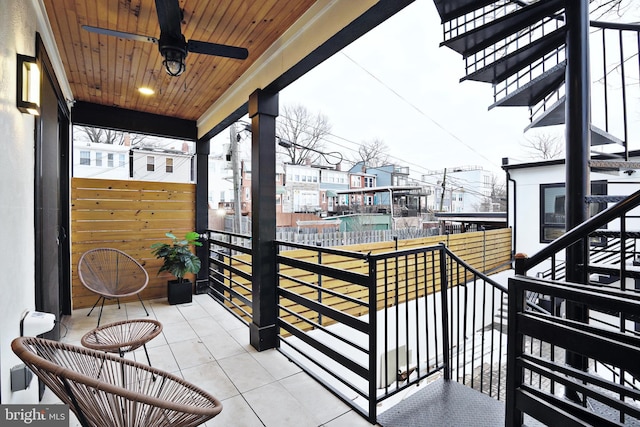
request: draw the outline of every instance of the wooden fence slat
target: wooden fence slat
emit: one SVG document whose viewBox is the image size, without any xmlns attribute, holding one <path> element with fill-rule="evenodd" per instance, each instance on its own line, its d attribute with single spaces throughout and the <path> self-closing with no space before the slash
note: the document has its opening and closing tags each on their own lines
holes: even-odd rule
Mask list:
<svg viewBox="0 0 640 427">
<path fill-rule="evenodd" d="M 179 236 L 195 229 L 195 184 L 137 181 L 109 180 L 82 178 L 72 178 L 72 198 L 71 219 L 72 305 L 74 309 L 92 306 L 96 298 L 94 294 L 85 289 L 80 282 L 77 273 L 77 263 L 83 252 L 98 247 L 109 247 L 123 250 L 141 263 L 149 273 L 149 284 L 141 294 L 142 299 L 166 298 L 166 282 L 172 277 L 165 273 L 158 276 L 157 272 L 163 263 L 151 254 L 150 246 L 154 243 L 168 240 L 164 233 L 170 231 Z"/>
</svg>

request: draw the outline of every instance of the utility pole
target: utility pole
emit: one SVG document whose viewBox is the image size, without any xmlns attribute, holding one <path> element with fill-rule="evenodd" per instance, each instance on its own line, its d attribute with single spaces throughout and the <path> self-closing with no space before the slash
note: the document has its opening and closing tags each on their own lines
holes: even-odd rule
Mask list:
<svg viewBox="0 0 640 427">
<path fill-rule="evenodd" d="M 241 210 L 241 203 L 242 197 L 240 167 L 238 147 L 239 138 L 239 134 L 237 133 L 235 123 L 230 126 L 230 140 L 231 160 L 233 176 L 234 198 L 234 211 L 233 232 L 241 234 L 242 233 Z"/>
<path fill-rule="evenodd" d="M 442 212 L 443 210 L 443 205 L 445 193 L 446 187 L 445 189 L 446 183 L 446 173 L 447 171 L 445 167 L 444 172 L 442 184 L 442 191 L 440 200 L 440 204 L 439 211 Z M 444 235 L 444 222 L 441 218 L 440 223 L 440 235 Z"/>
<path fill-rule="evenodd" d="M 442 212 L 443 210 L 443 205 L 445 193 L 446 177 L 446 169 L 445 167 L 444 172 L 443 179 L 441 187 L 442 187 L 442 191 L 440 200 L 440 204 L 439 211 Z"/>
</svg>

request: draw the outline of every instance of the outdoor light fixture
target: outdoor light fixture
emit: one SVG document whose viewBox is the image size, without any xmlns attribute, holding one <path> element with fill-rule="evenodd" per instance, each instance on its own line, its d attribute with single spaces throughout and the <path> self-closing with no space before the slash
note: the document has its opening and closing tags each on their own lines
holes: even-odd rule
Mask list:
<svg viewBox="0 0 640 427">
<path fill-rule="evenodd" d="M 138 88 L 139 93 L 146 96 L 150 96 L 154 94 L 155 92 L 152 88 L 143 86 Z"/>
<path fill-rule="evenodd" d="M 18 54 L 17 59 L 17 107 L 21 112 L 39 116 L 40 90 L 40 75 L 39 68 L 36 61 L 36 58 Z"/>
<path fill-rule="evenodd" d="M 167 37 L 163 38 L 161 35 L 159 42 L 159 50 L 164 59 L 162 63 L 167 73 L 171 76 L 175 77 L 180 75 L 186 70 L 185 60 L 187 53 L 187 46 L 183 36 L 181 40 Z"/>
</svg>

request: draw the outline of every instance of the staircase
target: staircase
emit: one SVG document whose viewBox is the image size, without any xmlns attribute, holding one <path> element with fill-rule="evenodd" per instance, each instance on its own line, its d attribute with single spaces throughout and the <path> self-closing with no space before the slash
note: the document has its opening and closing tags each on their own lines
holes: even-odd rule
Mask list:
<svg viewBox="0 0 640 427">
<path fill-rule="evenodd" d="M 565 124 L 565 79 L 567 64 L 564 0 L 493 0 L 433 0 L 442 20 L 444 41 L 440 44 L 461 54 L 465 62 L 466 75 L 460 79 L 492 84 L 494 91 L 494 102 L 488 107 L 527 107 L 529 111 L 529 123 L 524 130 Z M 615 173 L 640 170 L 640 162 L 629 161 L 628 142 L 632 136 L 629 129 L 628 117 L 638 114 L 631 105 L 637 102 L 637 95 L 631 96 L 626 91 L 638 79 L 640 67 L 638 60 L 640 25 L 627 25 L 592 21 L 590 40 L 592 95 L 591 154 L 590 167 L 592 171 Z"/>
<path fill-rule="evenodd" d="M 516 261 L 516 275 L 509 283 L 506 426 L 522 425 L 527 414 L 547 425 L 640 425 L 640 394 L 638 362 L 640 351 L 640 270 L 634 265 L 638 255 L 636 244 L 640 222 L 634 210 L 640 206 L 640 190 L 627 198 L 589 196 L 583 202 L 610 206 L 589 220 L 576 226 L 535 255 Z M 442 46 L 458 52 L 465 62 L 465 75 L 460 79 L 487 83 L 493 86 L 494 98 L 489 107 L 528 107 L 530 120 L 523 130 L 566 125 L 572 145 L 582 132 L 575 132 L 575 125 L 590 132 L 589 167 L 592 171 L 616 174 L 640 171 L 640 162 L 630 160 L 629 141 L 640 141 L 640 130 L 630 124 L 638 119 L 640 67 L 640 25 L 590 21 L 588 40 L 590 68 L 587 73 L 568 62 L 585 58 L 568 51 L 566 41 L 580 45 L 573 30 L 576 16 L 566 12 L 567 0 L 433 0 L 444 25 Z M 581 95 L 579 80 L 591 83 L 589 103 L 591 116 L 587 126 L 573 110 L 568 112 L 567 92 L 573 102 Z M 543 262 L 549 262 L 552 268 L 537 278 L 527 277 L 527 271 Z M 582 162 L 581 147 L 568 147 L 567 166 Z M 538 302 L 539 298 L 548 302 L 546 310 L 533 311 L 528 304 Z M 503 306 L 495 315 L 495 321 L 503 322 L 505 312 Z M 566 90 L 567 75 L 577 83 Z M 563 255 L 572 254 L 570 265 L 565 265 Z M 566 25 L 568 16 L 572 30 L 570 35 Z M 582 203 L 581 197 L 570 202 Z M 571 108 L 581 104 L 570 102 Z"/>
</svg>

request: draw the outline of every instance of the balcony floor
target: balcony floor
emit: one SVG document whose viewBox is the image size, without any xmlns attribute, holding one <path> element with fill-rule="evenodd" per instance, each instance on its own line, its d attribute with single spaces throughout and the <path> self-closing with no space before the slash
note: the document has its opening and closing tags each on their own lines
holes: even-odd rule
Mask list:
<svg viewBox="0 0 640 427">
<path fill-rule="evenodd" d="M 223 407 L 221 414 L 203 425 L 210 426 L 258 427 L 345 427 L 372 426 L 367 421 L 292 363 L 276 350 L 256 351 L 249 343 L 249 329 L 208 295 L 194 295 L 192 303 L 172 306 L 164 300 L 145 301 L 150 317 L 163 323 L 163 333 L 147 344 L 152 366 L 171 372 L 208 391 L 222 401 Z M 87 318 L 88 309 L 80 309 L 62 318 L 61 341 L 79 346 L 82 335 L 97 326 L 98 309 Z M 120 310 L 114 305 L 105 306 L 100 325 L 115 321 L 146 317 L 140 303 L 136 301 L 124 304 Z M 125 356 L 147 364 L 145 352 L 141 349 Z M 60 400 L 47 389 L 42 403 L 54 403 Z M 79 426 L 72 413 L 71 427 Z"/>
</svg>

